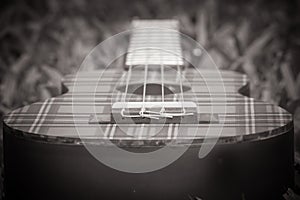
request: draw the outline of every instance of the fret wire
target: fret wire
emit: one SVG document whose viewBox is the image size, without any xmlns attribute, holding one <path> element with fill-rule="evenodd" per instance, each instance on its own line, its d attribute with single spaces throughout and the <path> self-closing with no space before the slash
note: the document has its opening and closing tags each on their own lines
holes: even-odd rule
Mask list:
<svg viewBox="0 0 300 200">
<path fill-rule="evenodd" d="M 133 21 L 132 25 L 135 29 L 132 35 L 131 42 L 130 40 L 129 50 L 133 50 L 146 47 L 155 48 L 162 48 L 174 52 L 180 56 L 182 52 L 181 51 L 181 46 L 179 42 L 179 37 L 178 32 L 175 31 L 178 29 L 178 22 L 174 20 L 168 21 L 164 21 L 152 22 L 148 20 L 144 21 L 137 21 Z M 151 64 L 156 65 L 160 65 L 158 53 L 159 52 L 150 50 L 148 51 L 143 51 L 136 51 L 138 52 L 133 51 L 127 55 L 126 65 L 138 65 L 145 64 L 146 56 L 147 54 L 151 53 L 151 60 L 148 60 L 148 65 Z M 162 54 L 161 56 L 164 58 L 163 65 L 169 65 L 176 66 L 176 60 L 177 60 L 175 55 Z M 180 66 L 183 63 L 180 59 Z"/>
<path fill-rule="evenodd" d="M 177 66 L 177 70 L 179 74 L 180 87 L 181 95 L 181 101 L 183 113 L 185 113 L 185 109 L 183 105 L 184 100 L 183 89 L 182 81 L 181 74 L 180 66 L 178 64 Z"/>
<path fill-rule="evenodd" d="M 146 90 L 147 84 L 148 68 L 148 59 L 149 55 L 147 53 L 146 57 L 145 70 L 144 79 L 143 94 L 143 102 L 142 107 L 140 113 L 142 115 L 143 115 L 145 110 L 145 106 Z"/>
<path fill-rule="evenodd" d="M 164 112 L 165 111 L 164 104 L 164 66 L 162 61 L 161 63 L 161 83 L 162 97 L 162 105 L 161 112 Z M 161 58 L 161 62 L 162 60 L 164 58 Z"/>
<path fill-rule="evenodd" d="M 123 99 L 123 102 L 127 101 L 126 100 L 126 98 L 128 91 L 129 79 L 130 81 L 131 75 L 132 65 L 130 65 L 128 71 L 128 73 L 126 83 L 125 91 Z"/>
<path fill-rule="evenodd" d="M 148 66 L 147 61 L 145 66 L 144 81 L 143 92 L 143 96 L 142 100 L 143 104 L 141 109 L 141 113 L 142 115 L 145 110 L 145 104 L 146 92 L 147 78 L 148 70 Z"/>
</svg>

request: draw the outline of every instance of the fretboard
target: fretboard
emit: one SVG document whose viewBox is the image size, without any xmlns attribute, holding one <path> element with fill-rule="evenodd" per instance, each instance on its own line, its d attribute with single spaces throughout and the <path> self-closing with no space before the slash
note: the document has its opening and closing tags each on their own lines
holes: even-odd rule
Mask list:
<svg viewBox="0 0 300 200">
<path fill-rule="evenodd" d="M 133 34 L 132 32 L 127 56 L 126 59 L 126 66 L 143 65 L 183 65 L 181 45 L 180 44 L 180 33 L 178 32 L 178 28 L 179 24 L 177 20 L 135 20 L 132 22 Z"/>
</svg>

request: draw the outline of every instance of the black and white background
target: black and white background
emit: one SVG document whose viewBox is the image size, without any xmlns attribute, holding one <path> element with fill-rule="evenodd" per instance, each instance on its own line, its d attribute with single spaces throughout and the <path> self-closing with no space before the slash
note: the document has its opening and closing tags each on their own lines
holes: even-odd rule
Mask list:
<svg viewBox="0 0 300 200">
<path fill-rule="evenodd" d="M 2 0 L 0 6 L 0 117 L 15 108 L 34 102 L 43 100 L 61 94 L 61 87 L 60 80 L 64 75 L 76 72 L 84 58 L 92 48 L 105 39 L 128 28 L 132 18 L 178 18 L 181 24 L 182 32 L 191 36 L 206 48 L 218 66 L 223 69 L 233 70 L 246 73 L 251 81 L 251 96 L 259 99 L 277 104 L 294 114 L 296 162 L 300 163 L 300 66 L 300 1 L 294 0 L 278 0 L 274 1 L 258 0 L 252 0 L 248 1 L 236 0 L 223 1 L 219 0 L 173 0 L 147 0 L 143 1 L 133 0 L 128 1 L 114 0 L 74 0 L 70 1 L 52 0 L 43 1 L 37 0 Z M 300 167 L 296 163 L 296 183 L 300 186 Z M 0 134 L 2 139 L 2 127 L 0 127 Z"/>
</svg>

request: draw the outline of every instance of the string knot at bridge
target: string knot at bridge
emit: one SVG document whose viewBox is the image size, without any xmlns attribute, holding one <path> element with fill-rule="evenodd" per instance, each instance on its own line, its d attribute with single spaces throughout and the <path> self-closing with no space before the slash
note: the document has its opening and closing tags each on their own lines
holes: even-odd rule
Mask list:
<svg viewBox="0 0 300 200">
<path fill-rule="evenodd" d="M 197 105 L 193 102 L 115 102 L 112 107 L 112 117 L 116 122 L 121 123 L 127 123 L 131 120 L 147 123 L 150 119 L 155 119 L 155 123 L 182 123 L 184 121 L 191 123 L 192 122 L 197 122 Z M 182 119 L 185 117 L 185 120 Z"/>
</svg>

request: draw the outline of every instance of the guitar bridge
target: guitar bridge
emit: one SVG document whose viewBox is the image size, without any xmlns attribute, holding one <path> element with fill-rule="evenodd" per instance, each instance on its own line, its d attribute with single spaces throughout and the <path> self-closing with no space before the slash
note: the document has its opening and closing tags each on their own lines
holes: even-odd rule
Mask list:
<svg viewBox="0 0 300 200">
<path fill-rule="evenodd" d="M 193 102 L 118 102 L 113 104 L 112 109 L 112 117 L 116 123 L 121 123 L 119 124 L 128 123 L 154 123 L 158 124 L 173 123 L 197 123 L 197 105 Z"/>
<path fill-rule="evenodd" d="M 117 102 L 113 104 L 111 114 L 104 115 L 96 114 L 90 117 L 89 123 L 94 124 L 105 124 L 109 123 L 126 124 L 200 124 L 219 123 L 218 115 L 214 114 L 202 113 L 197 113 L 197 105 L 193 102 L 129 102 Z"/>
</svg>

